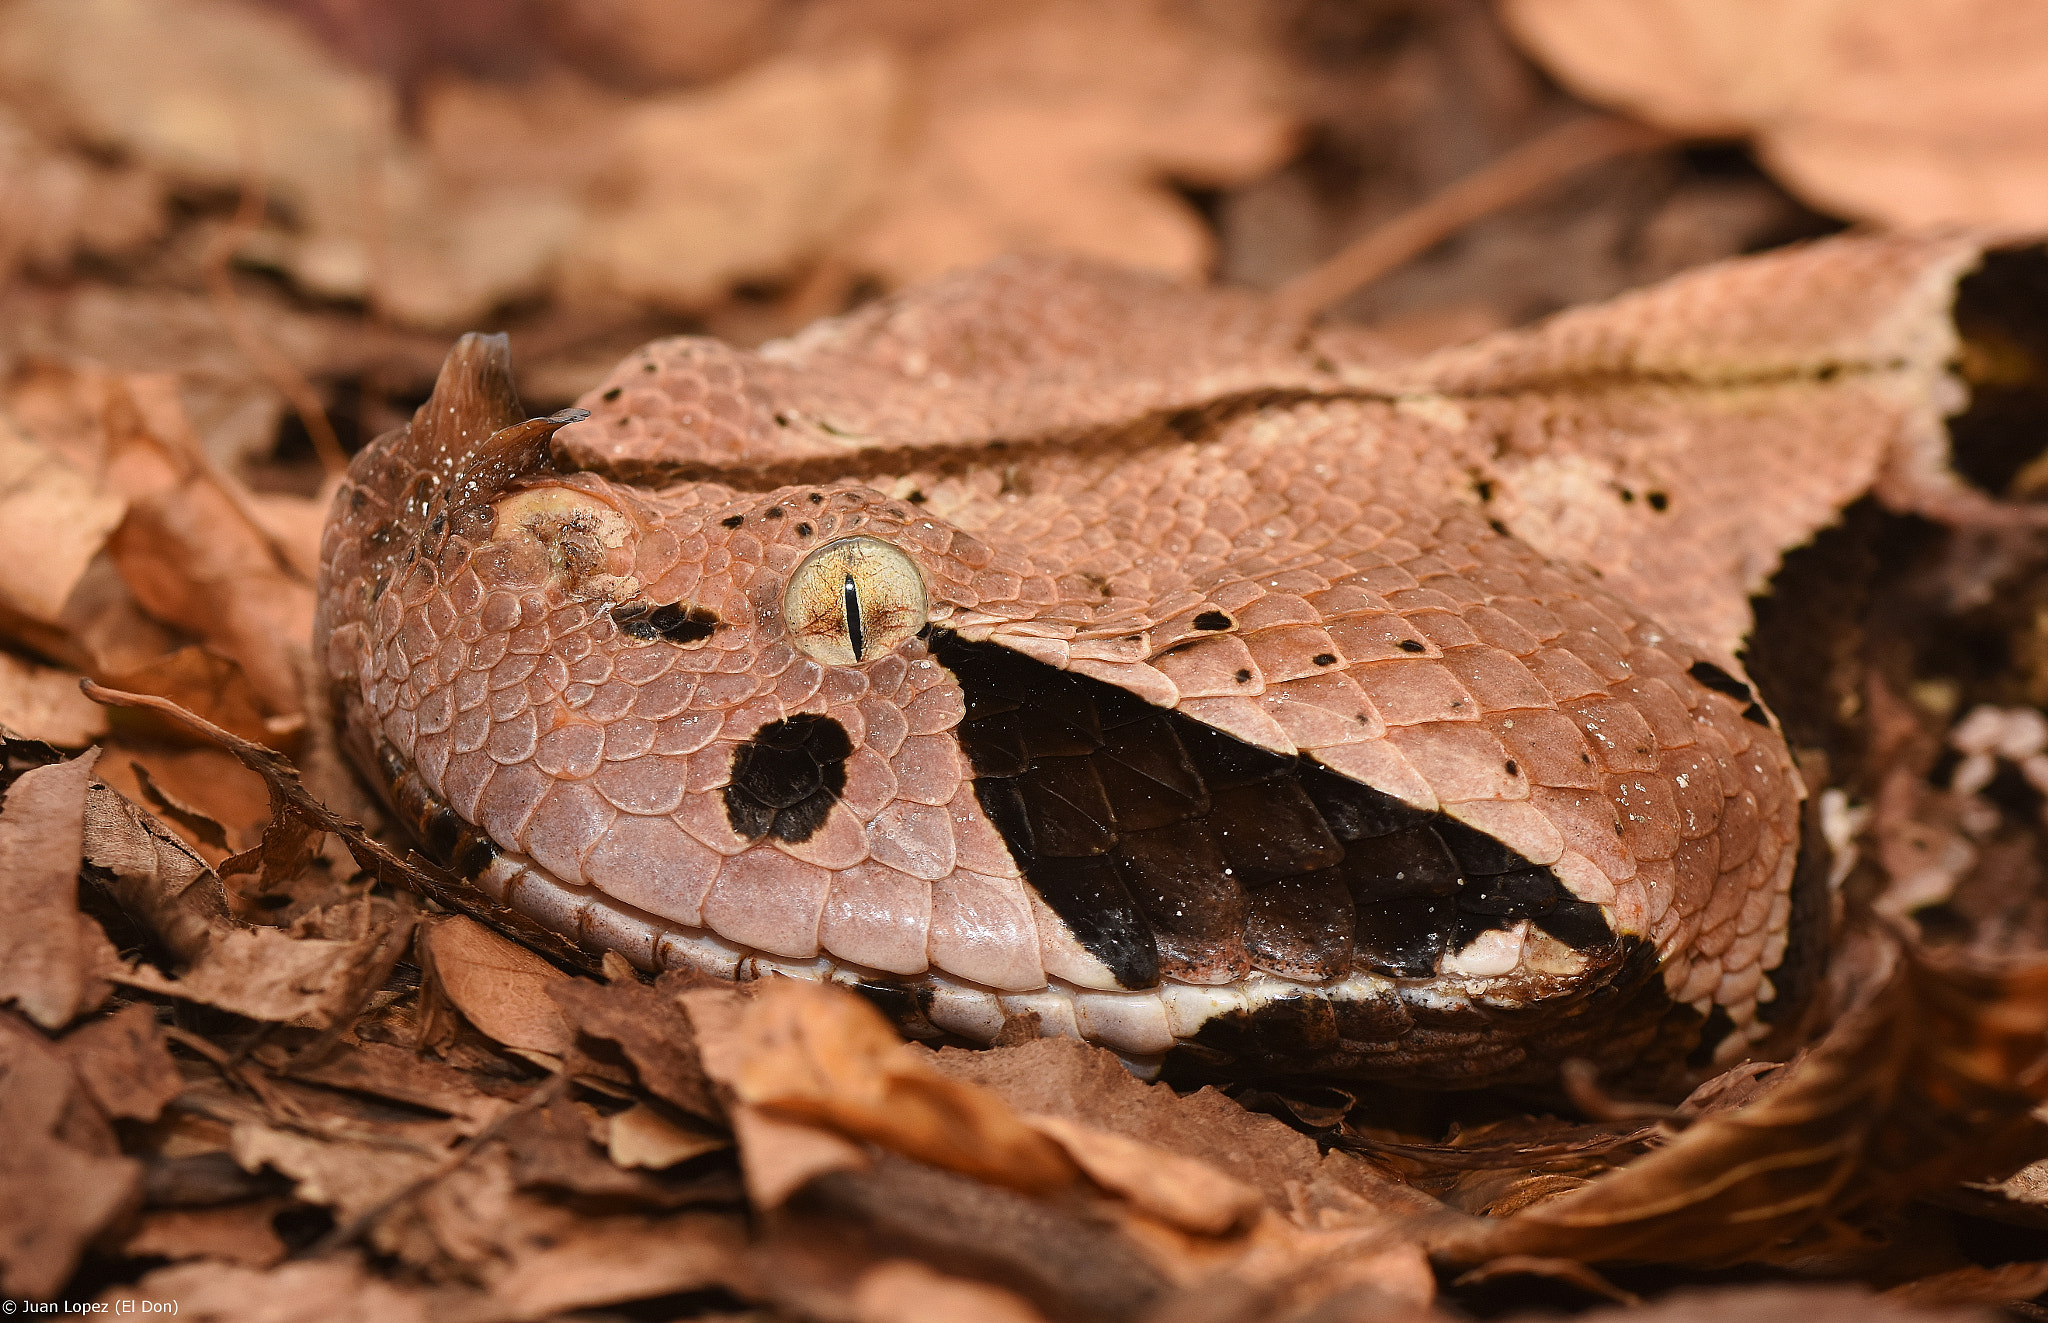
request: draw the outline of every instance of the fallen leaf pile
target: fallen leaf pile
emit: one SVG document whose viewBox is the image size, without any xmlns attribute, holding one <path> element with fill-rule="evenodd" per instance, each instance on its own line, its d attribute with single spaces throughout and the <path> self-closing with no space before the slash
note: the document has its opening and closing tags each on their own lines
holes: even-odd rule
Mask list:
<svg viewBox="0 0 2048 1323">
<path fill-rule="evenodd" d="M 224 1320 L 1316 1321 L 1526 1316 L 1544 1308 L 1674 1322 L 2035 1317 L 2048 1290 L 2048 558 L 2039 547 L 2048 411 L 2048 254 L 2036 242 L 1860 237 L 1616 292 L 1830 225 L 1752 168 L 1664 150 L 1625 159 L 1478 223 L 1353 299 L 1317 334 L 1410 424 L 1487 442 L 1479 496 L 1518 529 L 1732 649 L 1759 594 L 1745 662 L 1785 723 L 1833 855 L 1834 945 L 1813 1015 L 1682 1099 L 1609 1097 L 1588 1072 L 1532 1094 L 1432 1095 L 1348 1081 L 1247 1081 L 1224 1090 L 1140 1083 L 1112 1053 L 1012 1023 L 991 1048 L 909 1042 L 851 992 L 774 980 L 738 988 L 599 962 L 505 913 L 461 913 L 453 881 L 410 849 L 337 756 L 308 648 L 316 546 L 340 451 L 405 416 L 456 330 L 513 328 L 531 401 L 566 404 L 641 338 L 692 328 L 751 343 L 905 282 L 1006 251 L 1052 249 L 1269 288 L 1574 111 L 1481 4 L 1040 0 L 919 7 L 888 0 L 461 0 L 8 0 L 0 5 L 0 914 L 0 1297 Z M 1763 160 L 1813 204 L 1845 216 L 2031 223 L 2032 139 L 2001 127 L 2034 93 L 2030 20 L 1955 18 L 1924 43 L 1895 6 L 1800 4 L 1784 41 L 1658 41 L 1659 32 L 1727 33 L 1735 6 L 1506 4 L 1512 31 L 1574 86 L 1685 133 L 1755 133 Z M 1627 37 L 1668 63 L 1608 67 Z"/>
<path fill-rule="evenodd" d="M 1969 224 L 2039 230 L 2048 219 L 2048 14 L 2035 7 L 1984 0 L 1817 0 L 1792 5 L 1759 0 L 1507 0 L 1505 18 L 1538 57 L 1590 100 L 1619 105 L 1651 122 L 1701 138 L 1754 135 L 1762 158 L 1797 193 L 1825 211 L 1900 227 Z"/>
</svg>

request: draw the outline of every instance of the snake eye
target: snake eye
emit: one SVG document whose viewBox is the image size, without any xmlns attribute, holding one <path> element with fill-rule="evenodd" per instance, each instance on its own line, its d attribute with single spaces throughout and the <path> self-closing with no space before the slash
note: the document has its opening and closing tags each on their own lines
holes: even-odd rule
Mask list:
<svg viewBox="0 0 2048 1323">
<path fill-rule="evenodd" d="M 883 655 L 923 628 L 928 618 L 928 602 L 923 577 L 914 562 L 898 548 L 872 537 L 853 535 L 821 546 L 795 568 L 783 597 L 784 618 L 795 646 L 813 659 L 831 665 L 857 664 Z"/>
</svg>

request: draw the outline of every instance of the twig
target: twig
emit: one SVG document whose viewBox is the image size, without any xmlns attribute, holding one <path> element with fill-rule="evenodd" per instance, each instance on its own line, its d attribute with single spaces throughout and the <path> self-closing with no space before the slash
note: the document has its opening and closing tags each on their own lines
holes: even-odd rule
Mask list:
<svg viewBox="0 0 2048 1323">
<path fill-rule="evenodd" d="M 231 274 L 230 261 L 263 218 L 264 192 L 252 152 L 252 164 L 242 188 L 237 210 L 230 222 L 210 246 L 203 264 L 206 283 L 216 312 L 236 347 L 286 398 L 306 430 L 324 470 L 331 476 L 345 472 L 348 462 L 317 391 L 293 362 L 256 332 L 246 316 Z"/>
<path fill-rule="evenodd" d="M 1355 291 L 1423 253 L 1467 225 L 1586 168 L 1620 156 L 1657 149 L 1676 141 L 1670 134 L 1632 120 L 1598 114 L 1575 119 L 1536 136 L 1416 206 L 1356 238 L 1328 260 L 1282 285 L 1272 296 L 1273 306 L 1285 316 L 1305 321 L 1323 313 Z"/>
</svg>

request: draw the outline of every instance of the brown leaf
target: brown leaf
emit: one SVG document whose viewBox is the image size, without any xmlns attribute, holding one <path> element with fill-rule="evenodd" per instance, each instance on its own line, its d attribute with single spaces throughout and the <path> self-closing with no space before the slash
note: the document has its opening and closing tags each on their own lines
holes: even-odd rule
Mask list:
<svg viewBox="0 0 2048 1323">
<path fill-rule="evenodd" d="M 1762 160 L 1789 188 L 1823 211 L 1904 229 L 1961 223 L 2037 230 L 2048 222 L 2048 140 L 2041 127 L 2048 98 L 2048 17 L 2033 7 L 1988 0 L 1811 0 L 1794 6 L 1747 0 L 1701 6 L 1677 0 L 1509 0 L 1503 14 L 1527 47 L 1569 86 L 1590 99 L 1619 106 L 1662 126 L 1699 137 L 1753 136 Z"/>
<path fill-rule="evenodd" d="M 1057 1117 L 1033 1116 L 1025 1118 L 1028 1125 L 1055 1141 L 1095 1184 L 1130 1201 L 1135 1207 L 1182 1230 L 1200 1235 L 1221 1236 L 1239 1228 L 1256 1216 L 1264 1204 L 1260 1192 L 1201 1163 L 1134 1140 Z"/>
<path fill-rule="evenodd" d="M 1793 1263 L 1839 1245 L 1844 1235 L 1917 1194 L 1961 1180 L 2001 1175 L 2040 1151 L 2048 1132 L 2031 1114 L 2048 1087 L 2042 1044 L 2048 1040 L 2048 966 L 2036 965 L 1999 976 L 1939 967 L 1907 957 L 1875 999 L 1850 1014 L 1754 1102 L 1705 1116 L 1661 1148 L 1592 1183 L 1498 1221 L 1443 1227 L 1432 1249 L 1451 1262 L 1476 1263 L 1502 1255 L 1712 1265 L 1758 1260 Z"/>
<path fill-rule="evenodd" d="M 637 1104 L 610 1118 L 607 1140 L 607 1155 L 618 1166 L 662 1170 L 701 1155 L 731 1146 L 728 1138 L 681 1125 L 646 1104 Z"/>
<path fill-rule="evenodd" d="M 692 1025 L 676 995 L 685 982 L 672 974 L 652 988 L 640 984 L 630 971 L 608 963 L 606 973 L 615 975 L 608 984 L 566 979 L 547 983 L 546 992 L 571 1020 L 578 1034 L 618 1044 L 643 1089 L 692 1115 L 719 1123 L 724 1115 L 698 1056 Z"/>
<path fill-rule="evenodd" d="M 79 674 L 22 660 L 0 651 L 0 724 L 22 735 L 69 748 L 79 748 L 104 736 L 108 728 L 104 710 L 96 707 L 79 692 Z"/>
<path fill-rule="evenodd" d="M 96 923 L 79 913 L 76 903 L 86 789 L 98 754 L 96 749 L 60 765 L 24 772 L 8 790 L 0 810 L 0 906 L 9 916 L 0 930 L 0 1003 L 11 1001 L 40 1026 L 54 1031 L 103 1000 L 108 989 L 101 979 L 112 951 Z"/>
<path fill-rule="evenodd" d="M 153 1122 L 181 1091 L 185 1083 L 167 1049 L 151 1005 L 138 1003 L 125 1006 L 111 1015 L 77 1027 L 63 1038 L 57 1046 L 88 1094 L 107 1117 Z"/>
<path fill-rule="evenodd" d="M 1205 1088 L 1183 1098 L 1166 1085 L 1141 1083 L 1111 1051 L 1057 1036 L 998 1051 L 942 1050 L 929 1058 L 934 1068 L 948 1078 L 985 1087 L 1021 1113 L 1060 1118 L 1197 1160 L 1247 1186 L 1262 1191 L 1277 1210 L 1286 1208 L 1285 1185 L 1315 1179 L 1320 1158 L 1315 1141 L 1273 1117 L 1253 1114 L 1213 1089 Z"/>
<path fill-rule="evenodd" d="M 269 1270 L 211 1262 L 184 1264 L 156 1269 L 131 1286 L 113 1287 L 98 1297 L 116 1312 L 140 1315 L 168 1313 L 174 1303 L 179 1317 L 199 1323 L 439 1323 L 488 1317 L 474 1296 L 459 1289 L 404 1287 L 372 1275 L 352 1259 L 332 1258 L 285 1263 Z"/>
<path fill-rule="evenodd" d="M 69 1277 L 88 1241 L 133 1203 L 140 1189 L 141 1165 L 120 1155 L 112 1130 L 81 1092 L 63 1057 L 37 1034 L 14 1017 L 0 1011 L 0 1132 L 8 1137 L 0 1146 L 0 1296 L 49 1299 Z"/>
<path fill-rule="evenodd" d="M 1211 266 L 1213 241 L 1191 208 L 1160 185 L 1166 176 L 1216 188 L 1253 179 L 1281 163 L 1294 132 L 1281 92 L 1283 73 L 1246 22 L 1233 27 L 1229 11 L 1199 11 L 1142 0 L 1042 0 L 1029 4 L 962 4 L 902 45 L 917 52 L 915 117 L 903 165 L 888 181 L 872 224 L 848 245 L 853 265 L 903 283 L 1020 250 L 1077 252 L 1184 278 L 1197 278 Z M 816 23 L 842 37 L 880 27 L 872 10 L 846 6 L 817 14 Z"/>
<path fill-rule="evenodd" d="M 123 519 L 127 503 L 48 448 L 20 434 L 6 420 L 0 418 L 0 606 L 49 625 L 59 621 L 64 606 L 94 558 Z"/>
<path fill-rule="evenodd" d="M 574 1030 L 548 994 L 549 985 L 569 978 L 545 960 L 463 916 L 452 916 L 429 927 L 423 944 L 440 988 L 476 1027 L 505 1046 L 560 1059 L 574 1046 Z"/>
<path fill-rule="evenodd" d="M 159 1258 L 171 1260 L 208 1259 L 250 1268 L 266 1268 L 283 1261 L 287 1251 L 272 1222 L 286 1202 L 275 1198 L 204 1208 L 149 1209 L 142 1214 L 137 1228 L 121 1245 L 122 1254 L 136 1258 Z"/>
<path fill-rule="evenodd" d="M 1022 1191 L 1045 1191 L 1070 1185 L 1080 1173 L 1075 1163 L 989 1091 L 944 1078 L 905 1045 L 876 1009 L 850 992 L 791 980 L 765 983 L 715 1045 L 697 1011 L 709 994 L 685 994 L 707 1071 L 750 1108 L 771 1120 L 805 1122 L 893 1150 L 918 1160 Z M 750 1163 L 754 1156 L 742 1131 L 742 1149 Z"/>
<path fill-rule="evenodd" d="M 493 1284 L 493 1295 L 513 1307 L 515 1318 L 538 1319 L 571 1310 L 696 1290 L 728 1281 L 745 1236 L 737 1221 L 729 1217 L 686 1213 L 663 1219 L 589 1217 L 582 1219 L 554 1243 L 524 1258 Z"/>
<path fill-rule="evenodd" d="M 295 718 L 303 709 L 293 652 L 310 636 L 313 612 L 312 585 L 249 510 L 249 495 L 242 486 L 213 467 L 187 422 L 174 378 L 158 374 L 130 376 L 110 397 L 107 417 L 109 485 L 128 499 L 128 515 L 107 545 L 135 599 L 156 618 L 189 631 L 241 666 L 270 716 Z"/>
<path fill-rule="evenodd" d="M 989 1323 L 1040 1323 L 1043 1317 L 1013 1293 L 989 1285 L 939 1273 L 913 1260 L 894 1259 L 879 1263 L 862 1275 L 853 1290 L 852 1303 L 858 1323 L 952 1323 L 956 1320 L 985 1320 Z"/>
</svg>

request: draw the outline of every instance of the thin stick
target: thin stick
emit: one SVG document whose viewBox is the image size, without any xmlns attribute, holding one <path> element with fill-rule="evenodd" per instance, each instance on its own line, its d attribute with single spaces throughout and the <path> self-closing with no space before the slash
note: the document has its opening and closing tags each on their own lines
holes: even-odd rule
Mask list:
<svg viewBox="0 0 2048 1323">
<path fill-rule="evenodd" d="M 1283 284 L 1271 297 L 1281 314 L 1305 321 L 1323 313 L 1350 294 L 1423 253 L 1467 225 L 1593 165 L 1622 156 L 1665 147 L 1676 140 L 1668 133 L 1628 119 L 1594 114 L 1574 120 L 1538 135 L 1415 207 L 1361 235 L 1323 263 Z"/>
</svg>

